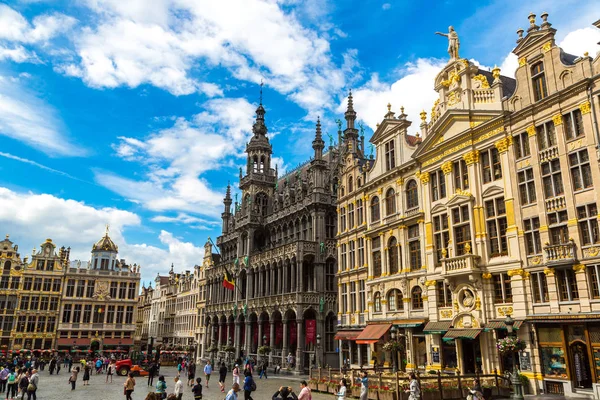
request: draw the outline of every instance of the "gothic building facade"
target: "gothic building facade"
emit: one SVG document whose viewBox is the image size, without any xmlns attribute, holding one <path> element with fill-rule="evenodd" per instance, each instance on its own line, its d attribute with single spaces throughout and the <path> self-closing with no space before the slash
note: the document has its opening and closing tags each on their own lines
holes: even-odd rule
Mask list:
<svg viewBox="0 0 600 400">
<path fill-rule="evenodd" d="M 394 362 L 396 357 L 382 348 L 390 339 L 393 326 L 403 344 L 398 360 L 406 370 L 457 370 L 466 373 L 511 369 L 511 358 L 498 355 L 496 341 L 507 336 L 506 316 L 510 314 L 526 347 L 517 357 L 521 372 L 530 379 L 533 392 L 591 394 L 592 386 L 600 380 L 600 240 L 595 184 L 600 182 L 598 111 L 600 107 L 600 55 L 570 56 L 555 44 L 555 33 L 544 12 L 540 26 L 530 14 L 528 31 L 520 30 L 514 53 L 520 61 L 514 79 L 501 75 L 498 67 L 489 72 L 458 56 L 458 39 L 450 43 L 451 58 L 432 83 L 438 95 L 429 117 L 422 111 L 419 134 L 409 135 L 410 122 L 402 110 L 398 116 L 389 109 L 370 140 L 378 148 L 375 160 L 347 157 L 343 163 L 338 194 L 339 224 L 339 339 L 340 356 L 356 365 Z"/>
<path fill-rule="evenodd" d="M 229 186 L 224 201 L 222 235 L 217 238 L 218 254 L 213 255 L 212 245 L 208 246 L 207 255 L 216 258 L 208 262 L 205 270 L 207 286 L 204 348 L 219 351 L 226 345 L 235 346 L 237 356 L 260 357 L 258 349 L 267 345 L 271 350 L 268 356 L 270 363 L 287 367 L 286 359 L 289 353 L 296 357 L 295 369 L 299 372 L 305 371 L 310 365 L 337 365 L 335 337 L 337 316 L 336 255 L 335 245 L 336 223 L 335 205 L 336 201 L 336 166 L 339 161 L 339 149 L 330 146 L 326 152 L 319 121 L 312 145 L 315 155 L 302 166 L 282 176 L 272 166 L 272 148 L 268 138 L 264 107 L 261 103 L 256 111 L 256 120 L 253 126 L 253 135 L 246 147 L 247 165 L 244 171 L 240 170 L 241 203 L 233 203 Z M 233 276 L 236 288 L 232 291 L 223 288 L 223 278 L 226 270 Z M 357 136 L 354 124 L 355 115 L 351 109 L 347 114 L 348 127 L 347 134 Z"/>
</svg>

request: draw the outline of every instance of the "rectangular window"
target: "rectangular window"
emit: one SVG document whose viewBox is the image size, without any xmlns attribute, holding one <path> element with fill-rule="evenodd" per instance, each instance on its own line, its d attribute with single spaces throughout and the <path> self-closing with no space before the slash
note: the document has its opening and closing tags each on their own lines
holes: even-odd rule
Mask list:
<svg viewBox="0 0 600 400">
<path fill-rule="evenodd" d="M 550 198 L 564 194 L 564 189 L 562 183 L 562 178 L 559 159 L 554 159 L 554 160 L 547 162 L 541 164 L 542 176 L 544 190 L 544 194 L 546 198 Z"/>
<path fill-rule="evenodd" d="M 107 308 L 106 324 L 110 324 L 114 323 L 115 310 L 115 306 L 114 305 L 110 305 Z"/>
<path fill-rule="evenodd" d="M 31 290 L 33 281 L 33 278 L 29 277 L 25 277 L 24 282 L 23 289 L 24 291 L 28 291 Z"/>
<path fill-rule="evenodd" d="M 499 153 L 497 149 L 494 147 L 481 152 L 482 174 L 484 183 L 488 183 L 502 178 L 502 174 L 501 163 Z"/>
<path fill-rule="evenodd" d="M 563 124 L 565 132 L 566 139 L 570 140 L 578 137 L 584 135 L 583 122 L 581 110 L 577 109 L 563 115 Z"/>
<path fill-rule="evenodd" d="M 136 291 L 136 284 L 135 282 L 131 282 L 130 284 L 129 282 L 128 294 L 128 298 L 131 299 L 135 299 Z"/>
<path fill-rule="evenodd" d="M 45 269 L 44 268 L 45 260 L 37 260 L 36 266 L 36 270 L 37 270 L 41 271 Z"/>
<path fill-rule="evenodd" d="M 102 305 L 95 305 L 94 308 L 93 319 L 93 323 L 104 323 L 104 319 L 105 307 Z"/>
<path fill-rule="evenodd" d="M 27 332 L 35 332 L 36 322 L 36 317 L 34 316 L 29 316 L 27 320 Z"/>
<path fill-rule="evenodd" d="M 527 255 L 541 254 L 542 250 L 539 228 L 540 224 L 538 216 L 533 218 L 524 220 L 524 233 L 526 241 L 526 247 Z"/>
<path fill-rule="evenodd" d="M 347 268 L 347 246 L 346 244 L 342 244 L 340 247 L 341 267 L 341 271 L 345 271 Z"/>
<path fill-rule="evenodd" d="M 437 281 L 437 307 L 452 307 L 452 291 L 449 286 L 443 281 Z"/>
<path fill-rule="evenodd" d="M 533 168 L 528 168 L 518 172 L 518 179 L 519 193 L 521 205 L 526 205 L 531 204 L 536 202 L 536 198 L 535 185 L 534 179 Z"/>
<path fill-rule="evenodd" d="M 46 318 L 45 316 L 39 316 L 37 321 L 36 332 L 45 332 Z"/>
<path fill-rule="evenodd" d="M 2 276 L 0 279 L 0 289 L 8 289 L 9 285 L 10 276 Z"/>
<path fill-rule="evenodd" d="M 577 152 L 569 154 L 569 163 L 574 190 L 579 190 L 591 187 L 592 185 L 592 178 L 589 159 L 587 149 L 584 149 Z"/>
<path fill-rule="evenodd" d="M 386 171 L 389 171 L 395 168 L 396 164 L 395 163 L 395 145 L 393 140 L 392 140 L 384 144 L 385 153 L 386 167 Z"/>
<path fill-rule="evenodd" d="M 366 309 L 366 296 L 365 281 L 360 279 L 359 284 L 359 300 L 360 302 L 359 306 L 360 308 L 359 312 L 363 313 Z"/>
<path fill-rule="evenodd" d="M 124 306 L 117 306 L 116 321 L 117 324 L 122 324 L 123 322 L 123 320 Z"/>
<path fill-rule="evenodd" d="M 568 232 L 567 223 L 568 218 L 567 211 L 556 212 L 548 213 L 548 218 L 550 238 L 550 245 L 566 244 L 569 240 L 569 236 Z"/>
<path fill-rule="evenodd" d="M 82 305 L 80 304 L 76 304 L 74 305 L 73 314 L 73 320 L 72 318 L 73 323 L 79 323 L 81 320 L 82 309 Z"/>
<path fill-rule="evenodd" d="M 349 244 L 349 253 L 348 264 L 350 268 L 354 268 L 356 265 L 356 258 L 355 245 L 355 241 L 350 241 Z"/>
<path fill-rule="evenodd" d="M 44 279 L 43 282 L 43 291 L 48 292 L 51 290 L 52 283 L 52 279 Z"/>
<path fill-rule="evenodd" d="M 36 312 L 39 308 L 39 297 L 37 296 L 32 296 L 31 298 L 30 309 L 32 310 L 36 310 Z"/>
<path fill-rule="evenodd" d="M 84 308 L 83 316 L 83 320 L 82 323 L 87 324 L 85 323 L 90 323 L 91 319 L 92 305 L 85 305 Z"/>
<path fill-rule="evenodd" d="M 363 224 L 364 222 L 363 205 L 363 201 L 360 199 L 358 200 L 357 201 L 356 211 L 357 215 L 357 225 L 359 226 Z"/>
<path fill-rule="evenodd" d="M 21 296 L 19 309 L 24 311 L 30 309 L 29 307 L 29 303 L 30 299 L 29 296 Z"/>
<path fill-rule="evenodd" d="M 340 210 L 340 232 L 342 232 L 346 231 L 347 228 L 346 223 L 346 209 L 345 207 L 341 207 Z"/>
<path fill-rule="evenodd" d="M 421 248 L 420 243 L 419 224 L 408 227 L 408 239 L 409 257 L 410 271 L 416 271 L 420 269 L 422 265 L 421 258 Z"/>
<path fill-rule="evenodd" d="M 598 214 L 595 202 L 587 205 L 577 207 L 577 216 L 582 245 L 588 245 L 597 243 L 600 241 L 598 225 Z"/>
<path fill-rule="evenodd" d="M 132 324 L 133 322 L 133 306 L 128 306 L 126 310 L 125 321 L 126 324 Z"/>
<path fill-rule="evenodd" d="M 71 279 L 70 278 L 67 282 L 66 293 L 66 297 L 73 297 L 75 289 L 75 280 Z"/>
<path fill-rule="evenodd" d="M 464 205 L 452 209 L 452 220 L 454 235 L 455 247 L 456 255 L 459 256 L 471 253 L 472 252 L 470 224 L 470 214 L 468 205 Z"/>
<path fill-rule="evenodd" d="M 589 274 L 589 280 L 591 284 L 592 289 L 591 294 L 594 299 L 600 299 L 600 265 L 588 265 L 587 270 Z"/>
<path fill-rule="evenodd" d="M 491 256 L 492 257 L 507 255 L 508 250 L 508 246 L 506 234 L 507 227 L 506 210 L 504 199 L 505 198 L 501 197 L 493 200 L 486 201 L 485 204 L 487 231 L 489 239 L 489 248 Z"/>
<path fill-rule="evenodd" d="M 112 299 L 116 299 L 117 297 L 117 290 L 118 286 L 117 282 L 111 282 L 110 289 L 110 296 Z"/>
<path fill-rule="evenodd" d="M 349 311 L 353 314 L 356 310 L 356 283 L 351 281 L 350 286 L 350 298 Z"/>
<path fill-rule="evenodd" d="M 540 63 L 535 64 L 531 69 L 533 89 L 534 89 L 534 96 L 536 102 L 548 96 L 548 93 L 546 83 L 544 70 L 544 66 L 543 62 L 538 62 Z"/>
<path fill-rule="evenodd" d="M 49 303 L 49 311 L 54 311 L 58 310 L 58 298 L 54 297 L 51 297 Z"/>
<path fill-rule="evenodd" d="M 76 292 L 76 297 L 81 298 L 85 297 L 84 296 L 85 288 L 85 280 L 79 280 L 77 281 Z"/>
<path fill-rule="evenodd" d="M 341 288 L 341 305 L 342 311 L 341 309 L 342 314 L 346 314 L 348 310 L 347 303 L 347 288 L 348 284 L 347 283 L 343 283 L 340 288 Z"/>
<path fill-rule="evenodd" d="M 555 130 L 555 126 L 552 120 L 536 127 L 536 135 L 538 138 L 538 142 L 539 150 L 543 150 L 557 145 L 556 135 Z"/>
<path fill-rule="evenodd" d="M 572 269 L 562 269 L 560 270 L 556 270 L 555 275 L 558 287 L 559 297 L 559 301 L 575 301 L 579 299 L 577 284 L 574 272 Z"/>
<path fill-rule="evenodd" d="M 358 241 L 358 266 L 361 267 L 365 265 L 365 255 L 364 242 L 364 238 L 359 238 Z"/>
<path fill-rule="evenodd" d="M 431 173 L 430 177 L 431 187 L 431 191 L 432 201 L 436 201 L 442 199 L 446 197 L 445 176 L 441 169 Z"/>
<path fill-rule="evenodd" d="M 531 280 L 533 299 L 534 303 L 545 303 L 549 302 L 548 290 L 547 283 L 546 274 L 542 271 L 540 272 L 532 272 L 530 276 Z"/>
<path fill-rule="evenodd" d="M 380 277 L 382 273 L 382 269 L 381 252 L 380 250 L 375 250 L 377 251 L 373 251 L 372 255 L 373 259 L 373 276 L 376 277 Z"/>
<path fill-rule="evenodd" d="M 458 190 L 466 190 L 469 188 L 469 184 L 468 169 L 465 161 L 463 160 L 453 162 L 454 187 L 455 191 Z"/>
<path fill-rule="evenodd" d="M 41 296 L 40 301 L 40 308 L 38 308 L 42 311 L 46 311 L 48 310 L 49 302 L 49 297 L 47 296 Z"/>
<path fill-rule="evenodd" d="M 66 304 L 64 305 L 63 314 L 62 323 L 70 323 L 71 317 L 72 304 Z"/>
<path fill-rule="evenodd" d="M 52 316 L 49 316 L 48 319 L 46 329 L 47 332 L 54 332 L 56 325 L 56 317 Z"/>
<path fill-rule="evenodd" d="M 11 284 L 10 288 L 13 289 L 18 289 L 19 287 L 20 279 L 19 277 L 15 277 L 13 276 L 11 280 Z"/>
<path fill-rule="evenodd" d="M 494 287 L 494 304 L 503 303 L 513 303 L 512 291 L 511 280 L 507 273 L 502 273 L 493 275 Z"/>
<path fill-rule="evenodd" d="M 88 298 L 92 298 L 94 294 L 95 288 L 95 281 L 90 280 L 87 282 L 86 293 L 86 297 Z"/>
<path fill-rule="evenodd" d="M 120 282 L 119 287 L 119 298 L 122 299 L 126 299 L 126 297 L 127 283 L 123 282 Z"/>
<path fill-rule="evenodd" d="M 60 278 L 56 278 L 58 279 L 53 279 L 52 290 L 54 292 L 60 292 L 61 290 L 61 282 Z"/>
<path fill-rule="evenodd" d="M 34 280 L 33 287 L 33 291 L 41 291 L 42 289 L 42 278 L 35 278 Z"/>
<path fill-rule="evenodd" d="M 447 255 L 447 248 L 449 240 L 449 229 L 448 218 L 447 214 L 442 214 L 433 217 L 434 240 L 435 246 L 435 252 L 436 262 L 438 262 Z"/>
<path fill-rule="evenodd" d="M 351 229 L 355 227 L 355 219 L 354 206 L 353 204 L 349 204 L 348 207 L 348 228 Z"/>
<path fill-rule="evenodd" d="M 523 133 L 513 136 L 513 140 L 515 152 L 515 156 L 517 160 L 525 157 L 530 156 L 529 136 L 527 132 L 523 132 Z"/>
</svg>

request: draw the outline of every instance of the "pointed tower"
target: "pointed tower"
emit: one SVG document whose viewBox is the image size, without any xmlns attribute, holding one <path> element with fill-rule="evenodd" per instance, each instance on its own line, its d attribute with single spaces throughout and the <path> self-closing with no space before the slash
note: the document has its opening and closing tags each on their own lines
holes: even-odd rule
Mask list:
<svg viewBox="0 0 600 400">
<path fill-rule="evenodd" d="M 321 160 L 323 155 L 323 150 L 325 146 L 325 142 L 323 141 L 322 136 L 320 118 L 318 118 L 316 126 L 315 138 L 312 143 L 312 146 L 314 150 L 314 159 L 317 160 Z"/>
<path fill-rule="evenodd" d="M 350 90 L 348 98 L 348 104 L 347 109 L 345 113 L 345 118 L 347 126 L 344 132 L 344 145 L 346 146 L 346 150 L 351 153 L 356 153 L 357 149 L 358 139 L 358 130 L 355 128 L 356 114 L 353 107 L 353 100 L 352 93 Z"/>
<path fill-rule="evenodd" d="M 231 216 L 231 206 L 232 202 L 231 195 L 231 187 L 228 181 L 225 197 L 223 201 L 224 207 L 224 211 L 222 214 L 222 233 L 227 234 L 229 230 L 229 224 Z"/>
<path fill-rule="evenodd" d="M 92 252 L 92 259 L 91 264 L 93 269 L 114 270 L 116 265 L 118 252 L 118 248 L 109 236 L 109 225 L 106 226 L 105 234 L 98 242 L 93 245 Z"/>
</svg>

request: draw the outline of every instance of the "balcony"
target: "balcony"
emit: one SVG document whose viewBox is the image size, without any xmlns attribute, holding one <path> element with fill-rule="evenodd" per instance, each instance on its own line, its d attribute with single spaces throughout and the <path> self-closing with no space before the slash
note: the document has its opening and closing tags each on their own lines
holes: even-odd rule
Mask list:
<svg viewBox="0 0 600 400">
<path fill-rule="evenodd" d="M 559 153 L 558 148 L 557 146 L 553 146 L 542 150 L 541 149 L 539 153 L 540 159 L 540 163 L 543 163 L 549 161 L 558 157 Z"/>
<path fill-rule="evenodd" d="M 410 217 L 418 214 L 419 212 L 419 207 L 412 207 L 414 208 L 407 209 L 405 213 L 406 218 L 407 217 Z"/>
<path fill-rule="evenodd" d="M 470 274 L 475 272 L 479 272 L 479 265 L 480 257 L 472 254 L 467 254 L 459 256 L 450 258 L 444 258 L 441 260 L 442 270 L 442 276 L 459 275 Z"/>
<path fill-rule="evenodd" d="M 558 210 L 566 208 L 566 201 L 565 196 L 558 196 L 548 199 L 546 199 L 545 202 L 546 210 L 549 212 Z"/>
<path fill-rule="evenodd" d="M 479 90 L 473 90 L 473 95 L 474 103 L 490 103 L 494 102 L 494 89 L 481 89 Z"/>
<path fill-rule="evenodd" d="M 567 243 L 563 244 L 559 244 L 553 245 L 547 244 L 544 248 L 546 263 L 551 264 L 571 263 L 576 260 L 575 247 L 575 243 L 571 240 Z"/>
</svg>

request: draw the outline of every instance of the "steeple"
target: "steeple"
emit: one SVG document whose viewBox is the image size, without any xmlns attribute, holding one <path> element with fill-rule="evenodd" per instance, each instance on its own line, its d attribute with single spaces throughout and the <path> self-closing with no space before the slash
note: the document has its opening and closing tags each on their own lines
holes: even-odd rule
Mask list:
<svg viewBox="0 0 600 400">
<path fill-rule="evenodd" d="M 320 121 L 320 117 L 319 116 L 317 120 L 316 127 L 315 138 L 312 143 L 312 146 L 314 150 L 314 160 L 318 160 L 322 159 L 323 150 L 325 145 L 325 143 L 322 138 L 321 125 Z"/>
<path fill-rule="evenodd" d="M 353 100 L 352 93 L 350 90 L 348 98 L 348 105 L 347 109 L 345 113 L 345 118 L 347 123 L 347 127 L 344 131 L 344 146 L 346 146 L 347 151 L 351 153 L 357 153 L 358 137 L 358 131 L 355 127 L 356 113 L 353 107 Z"/>
<path fill-rule="evenodd" d="M 231 195 L 231 187 L 229 181 L 228 183 L 225 197 L 223 201 L 224 205 L 224 210 L 222 214 L 222 233 L 227 235 L 229 228 L 229 222 L 231 215 L 231 206 L 232 202 Z"/>
<path fill-rule="evenodd" d="M 345 113 L 345 117 L 347 124 L 347 130 L 350 129 L 354 129 L 354 123 L 356 119 L 356 113 L 353 108 L 353 99 L 351 90 L 349 91 L 348 100 L 348 104 L 347 109 Z"/>
</svg>

